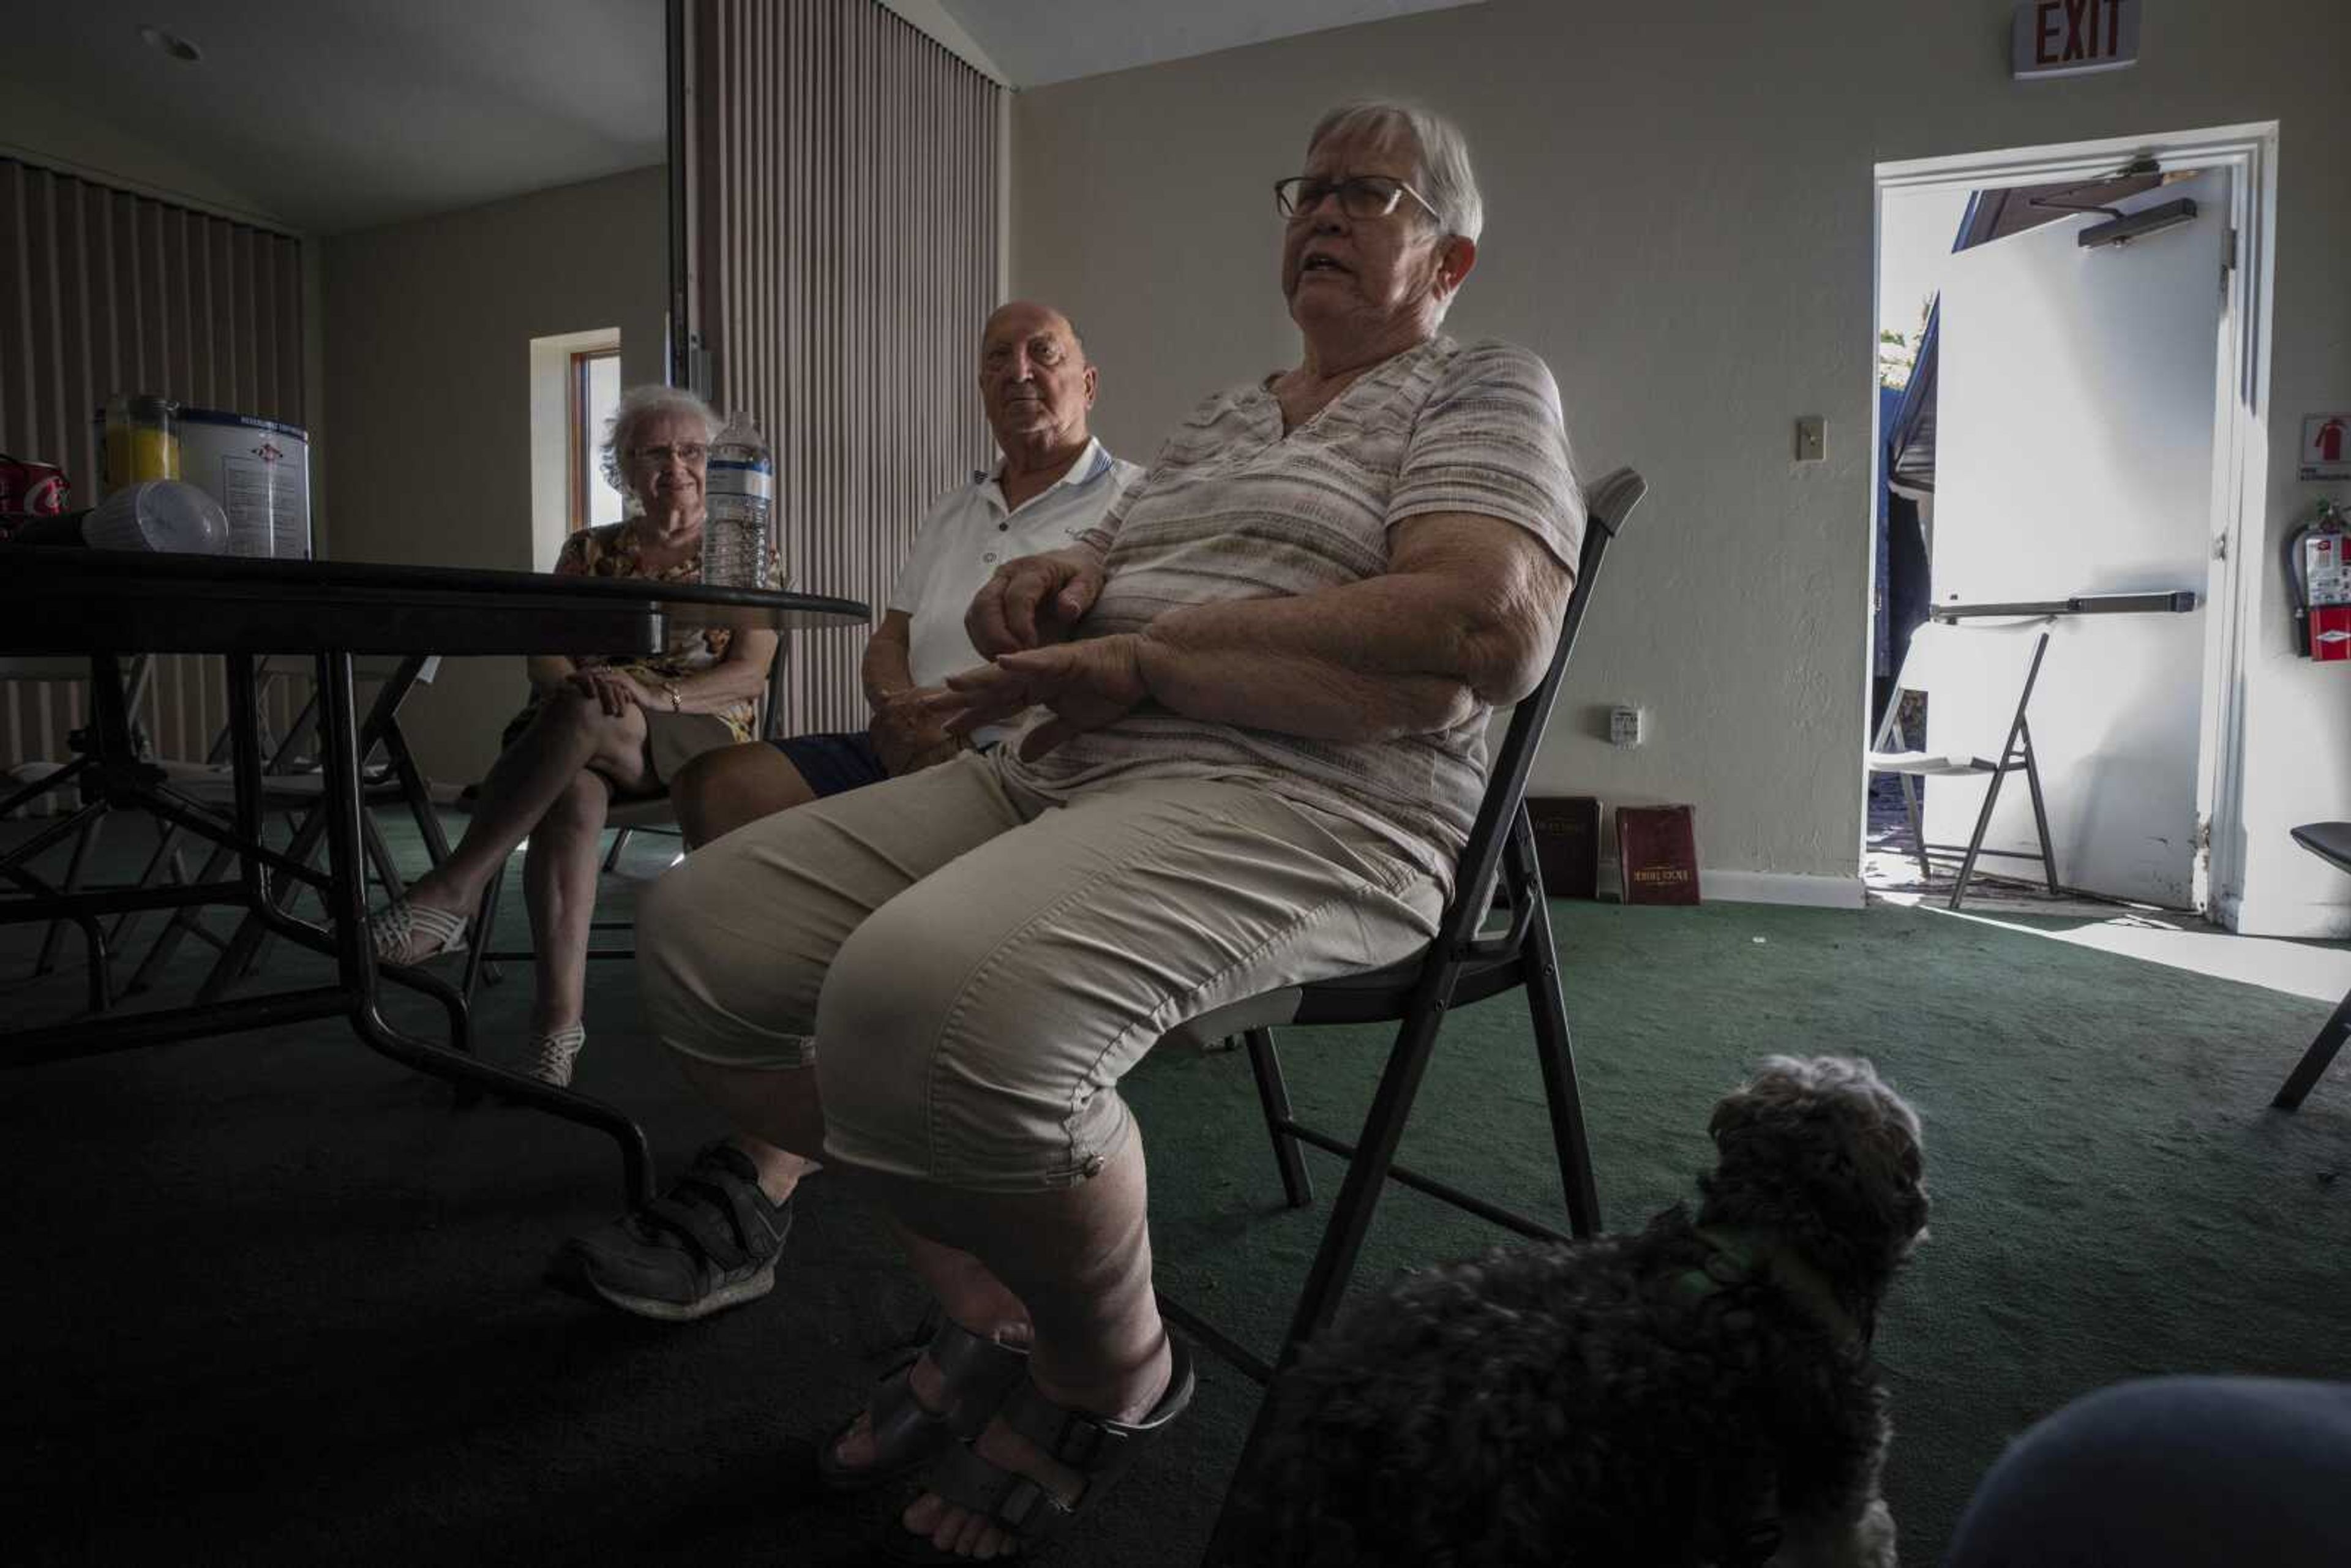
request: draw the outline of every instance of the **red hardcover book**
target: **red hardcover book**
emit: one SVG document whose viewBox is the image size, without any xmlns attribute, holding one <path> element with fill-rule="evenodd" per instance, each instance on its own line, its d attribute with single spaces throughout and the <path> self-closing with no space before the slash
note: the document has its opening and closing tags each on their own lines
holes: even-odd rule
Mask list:
<svg viewBox="0 0 2351 1568">
<path fill-rule="evenodd" d="M 1700 894 L 1692 805 L 1617 807 L 1615 817 L 1623 901 L 1627 904 L 1698 904 Z"/>
<path fill-rule="evenodd" d="M 1547 895 L 1588 900 L 1596 898 L 1600 850 L 1601 802 L 1593 797 L 1544 798 L 1530 796 L 1526 802 L 1541 880 Z"/>
</svg>

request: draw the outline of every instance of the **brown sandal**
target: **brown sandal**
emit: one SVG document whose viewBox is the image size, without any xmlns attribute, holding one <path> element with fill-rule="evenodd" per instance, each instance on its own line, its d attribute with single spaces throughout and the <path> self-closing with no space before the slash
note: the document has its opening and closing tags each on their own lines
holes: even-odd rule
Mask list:
<svg viewBox="0 0 2351 1568">
<path fill-rule="evenodd" d="M 950 1448 L 925 1481 L 925 1490 L 951 1503 L 985 1516 L 1015 1539 L 1017 1553 L 1024 1555 L 1092 1505 L 1187 1408 L 1196 1386 L 1191 1360 L 1182 1343 L 1171 1340 L 1171 1373 L 1166 1391 L 1143 1420 L 1130 1425 L 1062 1406 L 1048 1399 L 1025 1376 L 995 1415 L 1049 1458 L 1084 1477 L 1086 1484 L 1076 1503 L 1067 1504 L 1034 1480 L 1004 1469 L 979 1456 L 967 1438 Z M 883 1553 L 895 1562 L 921 1564 L 959 1564 L 970 1560 L 935 1548 L 928 1536 L 917 1535 L 894 1520 L 882 1542 Z"/>
<path fill-rule="evenodd" d="M 856 1416 L 838 1427 L 817 1452 L 817 1469 L 821 1485 L 837 1492 L 862 1491 L 912 1475 L 952 1445 L 976 1438 L 1012 1390 L 1025 1381 L 1029 1350 L 976 1334 L 946 1320 L 925 1348 L 942 1375 L 948 1407 L 936 1411 L 924 1405 L 913 1391 L 911 1378 L 916 1356 L 909 1358 L 879 1383 L 868 1406 L 875 1448 L 873 1462 L 853 1467 L 842 1465 L 835 1457 L 840 1443 L 855 1428 Z"/>
</svg>

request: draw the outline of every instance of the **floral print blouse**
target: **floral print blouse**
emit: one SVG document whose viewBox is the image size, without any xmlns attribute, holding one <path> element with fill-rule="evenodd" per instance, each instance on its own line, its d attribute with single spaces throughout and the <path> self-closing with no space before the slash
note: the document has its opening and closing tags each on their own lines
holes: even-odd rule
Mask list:
<svg viewBox="0 0 2351 1568">
<path fill-rule="evenodd" d="M 648 577 L 665 581 L 699 582 L 702 563 L 699 550 L 657 573 L 643 569 L 639 543 L 628 521 L 575 531 L 566 541 L 553 568 L 554 573 L 607 578 Z M 666 652 L 657 655 L 609 658 L 598 656 L 579 657 L 574 661 L 583 665 L 608 665 L 636 676 L 657 687 L 664 680 L 678 680 L 710 668 L 725 658 L 734 635 L 730 628 L 712 627 L 674 629 Z M 738 742 L 755 738 L 756 702 L 747 698 L 715 713 Z M 523 717 L 527 720 L 540 700 L 536 694 Z"/>
</svg>

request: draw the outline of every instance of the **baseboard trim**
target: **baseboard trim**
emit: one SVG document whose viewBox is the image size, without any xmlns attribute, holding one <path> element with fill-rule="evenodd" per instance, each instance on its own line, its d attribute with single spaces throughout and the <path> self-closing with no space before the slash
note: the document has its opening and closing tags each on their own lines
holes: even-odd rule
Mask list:
<svg viewBox="0 0 2351 1568">
<path fill-rule="evenodd" d="M 2283 900 L 2250 900 L 2231 896 L 2220 900 L 2215 913 L 2219 924 L 2241 936 L 2303 940 L 2341 940 L 2351 937 L 2351 904 Z"/>
<path fill-rule="evenodd" d="M 1862 909 L 1865 903 L 1865 888 L 1860 878 L 1702 868 L 1700 874 L 1701 897 L 1708 902 L 1728 902 L 1847 909 Z"/>
</svg>

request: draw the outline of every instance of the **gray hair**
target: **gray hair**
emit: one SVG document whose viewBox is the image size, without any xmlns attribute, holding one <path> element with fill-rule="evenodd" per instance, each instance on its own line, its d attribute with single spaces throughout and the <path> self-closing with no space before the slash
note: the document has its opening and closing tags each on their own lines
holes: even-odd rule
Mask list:
<svg viewBox="0 0 2351 1568">
<path fill-rule="evenodd" d="M 627 476 L 627 460 L 636 444 L 637 434 L 650 420 L 668 414 L 700 420 L 705 431 L 705 440 L 714 439 L 725 423 L 709 404 L 690 391 L 652 382 L 625 390 L 622 394 L 608 424 L 601 452 L 602 476 L 625 497 L 632 497 Z"/>
<path fill-rule="evenodd" d="M 1320 119 L 1307 142 L 1308 154 L 1329 137 L 1344 134 L 1409 135 L 1416 152 L 1420 174 L 1413 184 L 1436 210 L 1437 223 L 1445 235 L 1477 241 L 1482 229 L 1482 202 L 1471 167 L 1465 137 L 1450 120 L 1416 104 L 1385 100 L 1361 100 L 1334 107 Z"/>
</svg>

